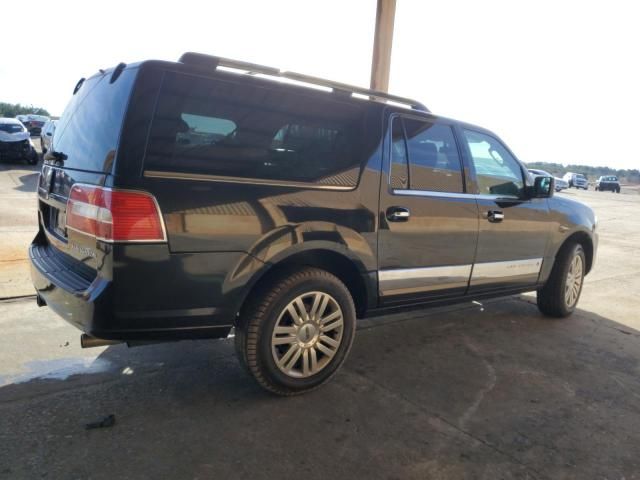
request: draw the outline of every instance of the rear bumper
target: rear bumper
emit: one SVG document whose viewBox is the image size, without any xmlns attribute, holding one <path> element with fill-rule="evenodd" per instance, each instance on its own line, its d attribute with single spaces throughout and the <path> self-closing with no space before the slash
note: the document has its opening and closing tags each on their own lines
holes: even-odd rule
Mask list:
<svg viewBox="0 0 640 480">
<path fill-rule="evenodd" d="M 37 243 L 37 238 L 29 249 L 32 282 L 40 298 L 58 315 L 83 332 L 95 337 L 116 340 L 176 340 L 190 338 L 219 338 L 227 336 L 232 326 L 229 320 L 229 313 L 217 308 L 192 308 L 188 309 L 124 312 L 118 312 L 116 307 L 114 283 L 97 275 L 92 278 L 85 272 L 78 273 L 65 264 L 71 260 L 51 247 Z"/>
</svg>

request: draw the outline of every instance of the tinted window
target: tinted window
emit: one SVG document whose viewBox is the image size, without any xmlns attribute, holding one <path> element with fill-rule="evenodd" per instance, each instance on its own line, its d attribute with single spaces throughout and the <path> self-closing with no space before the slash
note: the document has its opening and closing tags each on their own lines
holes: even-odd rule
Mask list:
<svg viewBox="0 0 640 480">
<path fill-rule="evenodd" d="M 480 194 L 521 196 L 524 190 L 523 173 L 518 162 L 497 139 L 488 135 L 474 131 L 464 130 L 465 137 L 468 143 L 477 178 Z"/>
<path fill-rule="evenodd" d="M 64 162 L 64 167 L 94 171 L 111 171 L 121 129 L 134 79 L 138 69 L 125 69 L 114 82 L 110 83 L 111 74 L 95 76 L 85 81 L 78 92 L 71 99 L 57 125 L 52 150 L 66 154 L 67 158 Z"/>
<path fill-rule="evenodd" d="M 360 162 L 359 141 L 363 133 L 363 112 L 361 106 L 335 100 L 324 94 L 300 94 L 277 87 L 272 89 L 261 86 L 254 80 L 224 81 L 166 72 L 153 122 L 145 164 L 147 169 L 156 170 L 272 180 L 311 182 L 332 185 L 351 186 L 357 183 Z"/>
<path fill-rule="evenodd" d="M 392 188 L 403 189 L 408 189 L 408 157 L 402 119 L 400 118 L 394 118 L 392 124 L 391 179 L 391 184 Z"/>
<path fill-rule="evenodd" d="M 459 193 L 463 192 L 462 172 L 460 159 L 451 127 L 446 125 L 406 119 L 404 121 L 409 155 L 410 173 L 410 189 Z"/>
</svg>

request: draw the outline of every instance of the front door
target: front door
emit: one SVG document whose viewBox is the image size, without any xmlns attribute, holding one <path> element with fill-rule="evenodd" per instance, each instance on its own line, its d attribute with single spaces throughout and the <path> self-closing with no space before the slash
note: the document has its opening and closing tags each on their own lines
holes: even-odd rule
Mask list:
<svg viewBox="0 0 640 480">
<path fill-rule="evenodd" d="M 479 213 L 479 234 L 477 251 L 470 283 L 469 293 L 532 286 L 537 283 L 550 233 L 549 211 L 547 199 L 528 199 L 525 190 L 525 169 L 499 139 L 487 133 L 468 129 L 459 129 L 471 167 L 476 190 Z"/>
<path fill-rule="evenodd" d="M 392 116 L 390 132 L 385 143 L 385 165 L 381 191 L 379 242 L 379 291 L 382 305 L 421 301 L 464 294 L 468 287 L 476 246 L 478 227 L 478 212 L 475 196 L 465 193 L 465 170 L 451 124 L 437 120 L 408 115 Z"/>
</svg>

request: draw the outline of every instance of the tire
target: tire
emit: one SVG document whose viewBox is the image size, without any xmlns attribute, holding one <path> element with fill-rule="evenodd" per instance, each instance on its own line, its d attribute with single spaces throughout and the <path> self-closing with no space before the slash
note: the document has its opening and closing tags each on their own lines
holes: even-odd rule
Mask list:
<svg viewBox="0 0 640 480">
<path fill-rule="evenodd" d="M 546 283 L 537 293 L 537 304 L 540 311 L 545 315 L 558 318 L 568 317 L 574 311 L 579 300 L 583 284 L 586 267 L 586 259 L 582 245 L 575 243 L 571 243 L 562 248 L 557 256 L 550 276 Z M 569 294 L 568 288 L 574 288 L 573 293 Z M 579 268 L 579 275 L 575 274 Z"/>
<path fill-rule="evenodd" d="M 308 267 L 279 277 L 265 285 L 242 311 L 236 330 L 235 342 L 236 352 L 241 362 L 263 388 L 277 395 L 290 396 L 305 393 L 318 388 L 333 377 L 348 355 L 354 338 L 356 319 L 354 303 L 347 287 L 335 276 L 324 270 Z M 334 327 L 323 332 L 320 328 Z M 305 311 L 300 315 L 301 307 Z M 297 321 L 292 312 L 297 314 Z"/>
<path fill-rule="evenodd" d="M 38 156 L 37 152 L 34 150 L 32 150 L 32 151 L 26 159 L 27 164 L 32 165 L 37 165 L 39 159 Z"/>
<path fill-rule="evenodd" d="M 616 190 L 616 194 L 617 192 L 619 194 L 621 189 L 619 188 L 617 188 Z"/>
</svg>

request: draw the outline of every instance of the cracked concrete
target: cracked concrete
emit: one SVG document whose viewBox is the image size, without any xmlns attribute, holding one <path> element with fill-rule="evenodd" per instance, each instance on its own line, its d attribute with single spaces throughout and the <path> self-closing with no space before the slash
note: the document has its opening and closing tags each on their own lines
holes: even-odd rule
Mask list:
<svg viewBox="0 0 640 480">
<path fill-rule="evenodd" d="M 531 295 L 381 317 L 360 322 L 352 354 L 334 381 L 315 393 L 291 399 L 278 399 L 263 392 L 237 364 L 231 341 L 192 341 L 128 349 L 123 345 L 87 350 L 79 349 L 77 331 L 30 299 L 0 302 L 0 479 L 65 478 L 292 478 L 468 479 L 638 479 L 640 475 L 640 324 L 636 304 L 640 288 L 640 196 L 574 191 L 562 194 L 579 197 L 593 205 L 601 221 L 601 247 L 594 272 L 587 278 L 578 312 L 561 322 L 540 316 Z M 34 209 L 27 191 L 13 190 L 29 172 L 14 174 L 18 166 L 4 166 L 13 176 L 0 182 L 0 203 L 1 252 L 18 249 L 18 236 L 8 240 L 5 232 L 26 230 Z M 117 423 L 111 428 L 86 431 L 84 425 L 114 413 Z M 19 197 L 26 203 L 7 206 Z"/>
</svg>

